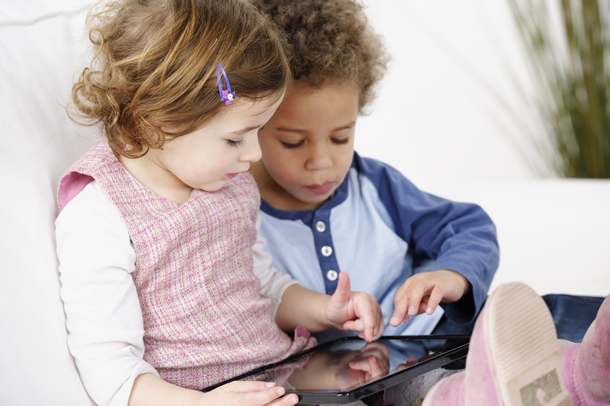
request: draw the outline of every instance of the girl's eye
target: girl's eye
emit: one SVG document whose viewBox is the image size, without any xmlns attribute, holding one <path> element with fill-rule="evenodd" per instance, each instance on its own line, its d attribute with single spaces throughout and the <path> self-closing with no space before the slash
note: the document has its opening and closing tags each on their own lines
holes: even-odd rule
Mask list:
<svg viewBox="0 0 610 406">
<path fill-rule="evenodd" d="M 300 141 L 296 143 L 290 143 L 282 142 L 282 144 L 285 148 L 289 149 L 293 149 L 298 147 L 302 145 L 303 143 L 303 141 Z"/>
<path fill-rule="evenodd" d="M 348 143 L 349 139 L 349 137 L 347 137 L 343 139 L 332 139 L 332 142 L 336 144 L 344 144 Z"/>
<path fill-rule="evenodd" d="M 243 139 L 239 140 L 236 140 L 238 141 L 232 140 L 227 140 L 230 146 L 234 147 L 238 147 L 242 146 L 245 142 L 245 140 Z"/>
</svg>

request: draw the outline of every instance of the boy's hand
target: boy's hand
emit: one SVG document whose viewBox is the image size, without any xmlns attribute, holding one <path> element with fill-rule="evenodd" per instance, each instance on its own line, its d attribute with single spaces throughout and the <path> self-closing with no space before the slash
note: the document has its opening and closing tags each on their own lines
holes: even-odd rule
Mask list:
<svg viewBox="0 0 610 406">
<path fill-rule="evenodd" d="M 330 299 L 326 307 L 325 312 L 326 317 L 331 324 L 346 331 L 357 331 L 360 337 L 365 339 L 368 342 L 375 340 L 383 334 L 384 328 L 384 324 L 381 310 L 377 301 L 373 296 L 363 292 L 354 292 L 350 290 L 350 283 L 348 274 L 340 271 L 337 289 Z"/>
<path fill-rule="evenodd" d="M 390 325 L 396 327 L 402 322 L 409 322 L 409 315 L 416 315 L 424 313 L 433 314 L 440 302 L 450 303 L 458 301 L 470 288 L 470 284 L 466 278 L 457 272 L 449 270 L 438 270 L 431 272 L 424 272 L 416 274 L 406 280 L 397 292 L 394 302 L 395 307 L 395 311 L 390 321 Z"/>
</svg>

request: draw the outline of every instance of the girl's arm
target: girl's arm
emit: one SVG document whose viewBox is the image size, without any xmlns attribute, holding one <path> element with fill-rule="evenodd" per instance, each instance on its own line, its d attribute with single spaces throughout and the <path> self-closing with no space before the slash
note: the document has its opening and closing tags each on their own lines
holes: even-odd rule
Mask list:
<svg viewBox="0 0 610 406">
<path fill-rule="evenodd" d="M 56 222 L 57 251 L 60 261 L 61 293 L 67 320 L 69 349 L 74 357 L 85 389 L 96 404 L 113 405 L 144 405 L 149 406 L 173 404 L 177 405 L 210 406 L 223 405 L 286 406 L 295 404 L 298 400 L 295 395 L 278 398 L 285 393 L 283 388 L 261 382 L 237 382 L 226 385 L 207 393 L 182 388 L 163 381 L 152 366 L 143 360 L 144 348 L 143 340 L 144 330 L 140 306 L 131 273 L 135 268 L 135 253 L 130 243 L 129 236 L 119 213 L 95 183 L 91 183 L 65 207 Z"/>
<path fill-rule="evenodd" d="M 273 312 L 274 318 L 285 290 L 292 285 L 300 285 L 300 282 L 293 278 L 289 275 L 280 271 L 272 264 L 273 260 L 271 254 L 265 251 L 266 241 L 259 233 L 256 241 L 253 247 L 253 272 L 260 282 L 260 293 L 272 299 L 274 303 Z M 256 221 L 257 232 L 260 232 L 261 222 L 261 218 L 259 214 Z"/>
<path fill-rule="evenodd" d="M 275 318 L 277 324 L 285 331 L 293 331 L 296 327 L 301 326 L 313 332 L 318 332 L 333 328 L 349 331 L 355 331 L 368 342 L 375 340 L 383 334 L 384 324 L 380 308 L 375 298 L 363 292 L 354 292 L 350 290 L 350 284 L 348 274 L 340 271 L 338 285 L 335 293 L 331 296 L 319 293 L 305 288 L 299 285 L 292 285 L 285 290 Z"/>
<path fill-rule="evenodd" d="M 172 404 L 179 405 L 194 405 L 192 406 L 204 405 L 203 400 L 203 393 L 198 391 L 181 388 L 164 381 L 156 375 L 147 373 L 139 375 L 134 382 L 128 405 L 131 406 L 137 406 L 168 405 Z"/>
<path fill-rule="evenodd" d="M 56 235 L 61 283 L 61 295 L 64 305 L 68 335 L 68 346 L 74 358 L 82 381 L 90 397 L 98 404 L 127 404 L 135 378 L 142 373 L 156 374 L 156 370 L 143 360 L 144 348 L 143 338 L 144 330 L 140 306 L 131 273 L 135 268 L 135 253 L 130 243 L 129 236 L 118 212 L 93 181 L 63 209 L 56 222 Z"/>
<path fill-rule="evenodd" d="M 377 300 L 372 296 L 362 292 L 351 292 L 348 274 L 340 272 L 338 288 L 333 296 L 319 293 L 303 287 L 300 283 L 275 268 L 272 264 L 272 256 L 264 250 L 266 242 L 264 238 L 259 235 L 253 248 L 254 272 L 261 283 L 260 293 L 273 299 L 275 303 L 274 311 L 276 323 L 286 332 L 292 332 L 296 327 L 301 326 L 312 332 L 317 332 L 335 328 L 351 331 L 357 331 L 361 336 L 369 341 L 376 339 L 383 334 L 383 319 Z M 257 230 L 261 225 L 260 214 L 256 222 Z"/>
<path fill-rule="evenodd" d="M 198 391 L 181 388 L 166 382 L 154 374 L 142 374 L 136 379 L 129 402 L 129 406 L 183 405 L 202 406 L 216 406 L 220 405 L 227 406 L 292 406 L 298 402 L 298 396 L 293 393 L 281 398 L 285 394 L 285 389 L 269 382 L 241 381 L 232 382 L 205 393 Z"/>
</svg>

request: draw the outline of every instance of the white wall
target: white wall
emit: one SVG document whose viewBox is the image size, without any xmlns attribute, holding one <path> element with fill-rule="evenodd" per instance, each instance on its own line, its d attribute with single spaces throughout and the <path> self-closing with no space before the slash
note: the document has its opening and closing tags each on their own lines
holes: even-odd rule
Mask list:
<svg viewBox="0 0 610 406">
<path fill-rule="evenodd" d="M 610 181 L 557 180 L 533 146 L 533 140 L 545 140 L 534 130 L 542 125 L 536 110 L 537 94 L 507 0 L 364 0 L 369 21 L 384 38 L 393 60 L 369 115 L 361 118 L 357 128 L 356 148 L 361 155 L 373 157 L 393 165 L 424 190 L 454 200 L 475 202 L 485 209 L 496 223 L 501 250 L 501 262 L 492 287 L 513 280 L 525 281 L 539 293 L 565 293 L 606 296 L 610 291 L 610 215 Z M 559 21 L 554 2 L 547 2 L 555 22 Z"/>
<path fill-rule="evenodd" d="M 513 24 L 507 0 L 366 0 L 366 11 L 371 23 L 383 37 L 393 59 L 370 116 L 362 117 L 359 123 L 356 148 L 363 155 L 379 158 L 395 166 L 423 188 L 436 188 L 453 182 L 528 179 L 550 174 L 545 172 L 529 142 L 532 135 L 532 94 L 527 65 L 521 51 L 521 43 Z"/>
</svg>

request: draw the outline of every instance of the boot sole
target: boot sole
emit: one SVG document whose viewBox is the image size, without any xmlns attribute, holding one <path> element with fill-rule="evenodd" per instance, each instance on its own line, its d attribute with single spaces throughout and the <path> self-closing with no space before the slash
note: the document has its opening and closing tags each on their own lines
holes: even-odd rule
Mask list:
<svg viewBox="0 0 610 406">
<path fill-rule="evenodd" d="M 488 299 L 486 323 L 487 339 L 487 354 L 490 361 L 498 391 L 505 406 L 573 406 L 572 398 L 567 390 L 563 380 L 557 336 L 552 317 L 546 305 L 540 296 L 528 286 L 519 282 L 501 285 Z"/>
</svg>

